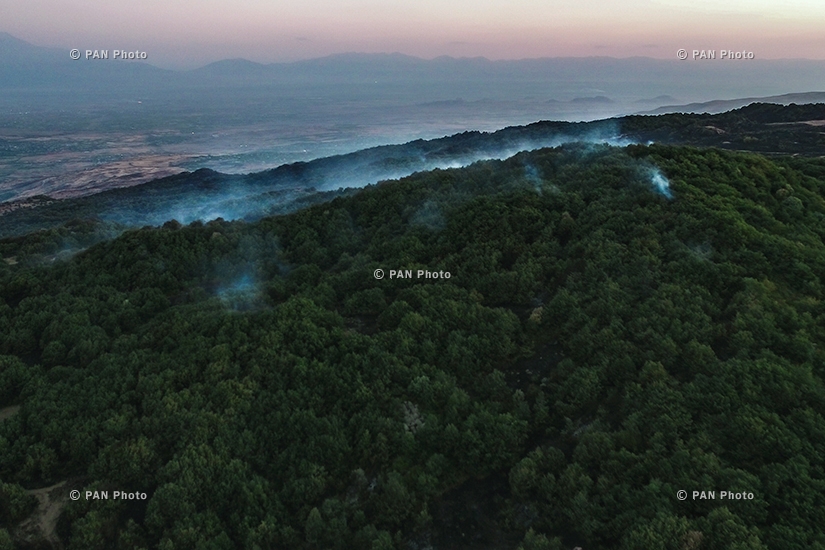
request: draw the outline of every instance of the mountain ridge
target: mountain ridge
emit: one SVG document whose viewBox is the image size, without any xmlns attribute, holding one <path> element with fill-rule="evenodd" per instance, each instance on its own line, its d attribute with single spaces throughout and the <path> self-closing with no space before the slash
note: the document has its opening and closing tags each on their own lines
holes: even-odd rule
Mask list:
<svg viewBox="0 0 825 550">
<path fill-rule="evenodd" d="M 796 59 L 756 60 L 738 64 L 698 64 L 676 60 L 637 56 L 621 58 L 602 56 L 525 58 L 509 60 L 493 60 L 482 57 L 459 57 L 443 56 L 427 59 L 400 53 L 369 53 L 349 52 L 290 62 L 261 63 L 242 58 L 218 60 L 193 69 L 169 69 L 153 65 L 151 51 L 147 61 L 118 61 L 92 62 L 85 59 L 71 60 L 67 49 L 37 46 L 6 33 L 0 43 L 0 89 L 47 88 L 57 86 L 90 91 L 110 91 L 132 86 L 152 91 L 208 86 L 210 79 L 240 88 L 266 85 L 289 86 L 346 82 L 358 84 L 368 79 L 382 83 L 386 81 L 413 86 L 421 82 L 423 87 L 462 83 L 499 89 L 502 97 L 512 96 L 514 82 L 520 81 L 531 90 L 547 89 L 551 98 L 566 99 L 596 94 L 589 90 L 603 86 L 611 98 L 633 101 L 648 97 L 673 95 L 690 100 L 702 100 L 710 93 L 717 96 L 751 97 L 776 95 L 796 89 L 822 89 L 825 85 L 820 75 L 825 73 L 825 60 Z M 561 82 L 579 83 L 577 89 L 566 89 Z M 245 77 L 233 82 L 240 75 Z"/>
<path fill-rule="evenodd" d="M 696 114 L 634 115 L 588 122 L 539 121 L 528 125 L 508 127 L 494 132 L 469 131 L 431 140 L 416 140 L 398 145 L 385 145 L 308 161 L 291 163 L 260 172 L 243 175 L 229 175 L 206 169 L 184 173 L 143 184 L 72 199 L 39 202 L 31 208 L 15 208 L 0 216 L 0 236 L 20 235 L 39 229 L 58 226 L 71 220 L 95 218 L 127 226 L 158 225 L 172 219 L 185 223 L 200 219 L 254 219 L 291 211 L 308 202 L 328 200 L 350 188 L 359 188 L 385 180 L 402 178 L 416 172 L 464 166 L 478 161 L 507 158 L 521 151 L 553 147 L 575 142 L 622 145 L 651 142 L 787 155 L 822 156 L 822 134 L 819 127 L 803 123 L 812 120 L 825 120 L 825 104 L 783 106 L 775 104 L 755 103 L 746 107 L 718 115 Z"/>
<path fill-rule="evenodd" d="M 760 98 L 754 97 L 725 100 L 714 100 L 680 105 L 676 104 L 665 105 L 652 110 L 635 113 L 642 115 L 655 115 L 679 112 L 698 114 L 704 113 L 711 114 L 717 114 L 734 109 L 740 108 L 755 102 L 766 103 L 774 103 L 786 105 L 793 103 L 818 103 L 825 102 L 825 91 L 812 91 L 784 94 Z"/>
</svg>

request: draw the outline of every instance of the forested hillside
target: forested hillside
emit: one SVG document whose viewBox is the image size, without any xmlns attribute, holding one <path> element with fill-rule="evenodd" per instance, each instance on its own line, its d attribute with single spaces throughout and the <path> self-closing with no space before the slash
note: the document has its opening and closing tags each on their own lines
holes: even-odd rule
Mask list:
<svg viewBox="0 0 825 550">
<path fill-rule="evenodd" d="M 66 499 L 55 532 L 69 549 L 120 548 L 471 549 L 801 549 L 825 548 L 825 288 L 825 161 L 668 146 L 570 146 L 449 170 L 421 173 L 289 214 L 252 223 L 218 221 L 132 230 L 73 255 L 95 228 L 81 223 L 0 243 L 0 425 L 0 549 L 31 539 L 18 526 L 37 506 L 29 491 L 64 482 L 60 490 L 144 492 L 146 500 Z M 389 279 L 389 269 L 450 271 L 450 279 Z M 717 499 L 678 499 L 678 491 L 717 491 Z M 722 491 L 752 493 L 753 498 L 719 500 Z"/>
<path fill-rule="evenodd" d="M 121 226 L 132 228 L 161 224 L 173 218 L 183 223 L 198 219 L 214 219 L 218 217 L 256 221 L 266 216 L 283 215 L 308 205 L 327 201 L 370 183 L 404 177 L 415 172 L 447 167 L 465 166 L 481 159 L 502 159 L 518 152 L 576 142 L 621 144 L 646 143 L 708 147 L 760 153 L 819 157 L 825 149 L 825 104 L 786 105 L 754 103 L 742 108 L 715 115 L 678 113 L 656 116 L 629 116 L 586 122 L 541 121 L 523 126 L 510 126 L 491 133 L 470 131 L 431 140 L 420 139 L 403 144 L 374 147 L 345 154 L 282 165 L 270 170 L 248 174 L 223 174 L 205 168 L 151 181 L 145 184 L 105 191 L 69 199 L 57 199 L 42 195 L 0 204 L 0 238 L 23 235 L 42 229 L 57 228 L 75 219 L 95 219 L 109 223 L 100 230 L 104 234 Z"/>
</svg>

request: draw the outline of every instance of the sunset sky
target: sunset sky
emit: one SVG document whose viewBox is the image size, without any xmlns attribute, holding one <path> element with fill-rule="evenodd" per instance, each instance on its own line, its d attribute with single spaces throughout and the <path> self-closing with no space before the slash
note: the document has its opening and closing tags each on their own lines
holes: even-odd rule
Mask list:
<svg viewBox="0 0 825 550">
<path fill-rule="evenodd" d="M 504 59 L 558 56 L 644 56 L 673 59 L 678 48 L 751 50 L 758 59 L 793 58 L 825 59 L 825 3 L 821 0 L 623 0 L 473 0 L 143 0 L 132 2 L 112 2 L 108 0 L 4 0 L 0 29 L 37 45 L 85 49 L 137 49 L 147 52 L 150 64 L 169 67 L 192 67 L 221 59 L 239 57 L 267 63 L 316 57 L 342 52 L 398 52 L 428 58 L 442 55 Z"/>
</svg>

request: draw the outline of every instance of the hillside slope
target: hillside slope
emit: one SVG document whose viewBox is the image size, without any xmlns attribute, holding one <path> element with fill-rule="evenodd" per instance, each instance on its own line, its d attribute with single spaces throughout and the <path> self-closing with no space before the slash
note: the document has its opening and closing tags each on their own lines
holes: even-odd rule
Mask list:
<svg viewBox="0 0 825 550">
<path fill-rule="evenodd" d="M 825 271 L 825 166 L 822 161 L 659 145 L 621 148 L 580 145 L 534 151 L 461 169 L 420 173 L 292 213 L 251 223 L 211 222 L 132 230 L 65 260 L 42 266 L 43 234 L 1 243 L 0 280 L 0 409 L 10 411 L 0 425 L 0 537 L 22 536 L 15 528 L 35 506 L 24 491 L 62 483 L 67 489 L 145 492 L 146 499 L 68 501 L 56 531 L 69 548 L 486 548 L 805 549 L 825 546 L 825 328 L 822 275 Z M 450 272 L 450 279 L 390 278 L 390 270 Z M 717 499 L 678 499 L 678 491 L 716 491 Z M 719 500 L 723 489 L 746 497 Z"/>
</svg>

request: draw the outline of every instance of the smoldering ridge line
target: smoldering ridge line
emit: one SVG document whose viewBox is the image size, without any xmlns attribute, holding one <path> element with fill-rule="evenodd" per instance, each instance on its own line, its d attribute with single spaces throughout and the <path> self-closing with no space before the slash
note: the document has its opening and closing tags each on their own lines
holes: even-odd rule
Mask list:
<svg viewBox="0 0 825 550">
<path fill-rule="evenodd" d="M 431 155 L 421 154 L 404 158 L 396 157 L 383 158 L 373 163 L 355 163 L 344 171 L 339 165 L 307 175 L 301 172 L 269 186 L 244 183 L 230 183 L 226 190 L 207 190 L 198 195 L 183 194 L 162 207 L 153 211 L 114 208 L 100 215 L 105 220 L 131 226 L 158 225 L 173 219 L 184 224 L 199 221 L 207 222 L 215 219 L 252 221 L 271 215 L 287 213 L 300 207 L 300 201 L 316 196 L 318 192 L 331 192 L 344 189 L 358 189 L 383 181 L 397 180 L 419 172 L 463 168 L 478 162 L 507 159 L 524 152 L 576 143 L 623 147 L 637 142 L 620 136 L 595 133 L 584 136 L 558 135 L 545 139 L 523 142 L 506 148 L 456 155 L 451 158 L 434 160 Z M 404 162 L 405 168 L 385 167 L 393 161 Z M 294 166 L 284 165 L 270 172 L 286 171 Z"/>
<path fill-rule="evenodd" d="M 60 226 L 72 219 L 95 219 L 125 227 L 158 226 L 172 219 L 185 224 L 200 220 L 206 222 L 216 219 L 253 221 L 267 216 L 285 214 L 312 204 L 326 201 L 345 192 L 383 181 L 399 179 L 415 173 L 437 169 L 461 168 L 480 161 L 506 159 L 520 152 L 578 142 L 621 146 L 636 142 L 622 137 L 620 122 L 614 118 L 600 121 L 578 123 L 543 121 L 524 126 L 507 127 L 492 133 L 472 131 L 430 140 L 416 140 L 402 144 L 378 146 L 346 154 L 283 165 L 266 171 L 242 175 L 223 174 L 204 168 L 132 187 L 112 190 L 42 206 L 35 212 L 13 213 L 0 218 L 0 236 L 22 235 L 38 229 Z"/>
</svg>

